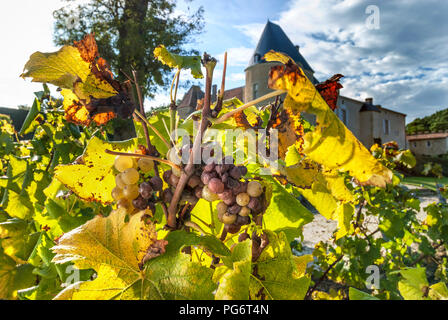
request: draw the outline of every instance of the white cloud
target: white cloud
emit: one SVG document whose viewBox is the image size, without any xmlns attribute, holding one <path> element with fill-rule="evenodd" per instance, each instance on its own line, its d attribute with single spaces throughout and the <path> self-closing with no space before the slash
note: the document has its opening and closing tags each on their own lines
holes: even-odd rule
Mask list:
<svg viewBox="0 0 448 320">
<path fill-rule="evenodd" d="M 300 45 L 300 51 L 316 72 L 315 76 L 322 81 L 336 73 L 342 73 L 347 77 L 343 79 L 344 88 L 341 93 L 351 97 L 363 99 L 368 96 L 373 96 L 376 102 L 385 106 L 408 114 L 408 121 L 448 106 L 448 62 L 445 55 L 448 50 L 448 33 L 442 30 L 448 30 L 448 23 L 443 12 L 448 12 L 448 2 L 429 0 L 424 2 L 416 0 L 403 0 L 380 2 L 380 30 L 369 30 L 364 22 L 368 16 L 364 11 L 369 4 L 361 0 L 296 0 L 291 2 L 286 10 L 280 13 L 278 20 L 272 21 L 280 25 L 294 43 Z M 255 44 L 264 25 L 256 24 L 237 26 Z"/>
</svg>

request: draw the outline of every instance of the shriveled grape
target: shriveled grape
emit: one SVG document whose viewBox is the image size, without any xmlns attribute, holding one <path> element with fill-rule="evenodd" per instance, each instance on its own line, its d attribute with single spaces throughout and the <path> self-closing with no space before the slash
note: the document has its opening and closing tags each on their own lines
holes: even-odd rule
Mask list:
<svg viewBox="0 0 448 320">
<path fill-rule="evenodd" d="M 241 230 L 241 226 L 240 226 L 233 224 L 228 224 L 230 225 L 225 225 L 225 229 L 228 233 L 232 234 L 236 234 L 237 233 Z"/>
<path fill-rule="evenodd" d="M 140 196 L 135 199 L 134 199 L 132 203 L 135 208 L 139 210 L 143 210 L 147 208 L 148 204 L 148 201 L 142 197 Z"/>
<path fill-rule="evenodd" d="M 214 178 L 210 180 L 208 184 L 209 189 L 214 193 L 219 193 L 223 192 L 225 187 L 222 181 L 217 178 Z"/>
<path fill-rule="evenodd" d="M 228 212 L 231 214 L 236 215 L 241 211 L 242 207 L 236 204 L 233 205 L 228 208 Z"/>
<path fill-rule="evenodd" d="M 201 182 L 201 178 L 195 175 L 194 175 L 189 179 L 188 184 L 188 185 L 190 188 L 194 188 L 198 186 Z"/>
<path fill-rule="evenodd" d="M 163 189 L 163 183 L 162 179 L 156 176 L 154 177 L 152 177 L 149 182 L 150 182 L 151 186 L 152 186 L 153 190 L 158 191 L 162 191 Z"/>
<path fill-rule="evenodd" d="M 172 193 L 171 189 L 165 189 L 164 191 L 163 189 L 162 196 L 161 194 L 163 202 L 168 203 L 170 203 L 172 201 L 173 195 L 173 191 Z"/>
<path fill-rule="evenodd" d="M 141 196 L 145 199 L 147 199 L 151 198 L 153 190 L 153 189 L 150 183 L 146 182 L 144 182 L 140 184 L 139 188 L 139 192 Z"/>
<path fill-rule="evenodd" d="M 218 215 L 223 214 L 227 212 L 228 206 L 223 202 L 219 202 L 217 205 L 216 210 L 217 208 Z"/>
</svg>

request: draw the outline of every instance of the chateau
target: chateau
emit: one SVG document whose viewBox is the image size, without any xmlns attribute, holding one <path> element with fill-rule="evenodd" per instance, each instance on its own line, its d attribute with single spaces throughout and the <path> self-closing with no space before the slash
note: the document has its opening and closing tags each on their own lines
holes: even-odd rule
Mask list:
<svg viewBox="0 0 448 320">
<path fill-rule="evenodd" d="M 405 114 L 374 104 L 373 98 L 366 98 L 364 102 L 340 95 L 337 104 L 336 114 L 361 142 L 369 149 L 375 143 L 380 144 L 391 141 L 396 141 L 401 149 L 406 147 L 405 122 Z M 267 62 L 262 60 L 263 55 L 271 50 L 286 53 L 301 67 L 308 78 L 315 84 L 320 83 L 314 76 L 314 71 L 302 55 L 299 46 L 294 45 L 278 24 L 268 21 L 263 31 L 257 46 L 245 70 L 246 78 L 244 86 L 225 91 L 224 99 L 235 97 L 244 102 L 251 101 L 272 91 L 268 86 L 268 75 L 271 67 L 279 64 L 276 62 Z M 192 86 L 183 99 L 179 106 L 179 113 L 181 117 L 185 117 L 195 109 L 198 99 L 202 99 L 204 95 L 199 86 Z M 212 100 L 217 98 L 216 86 L 213 86 Z M 313 121 L 313 118 L 309 115 L 303 114 L 306 119 Z M 264 104 L 270 102 L 265 100 Z"/>
</svg>

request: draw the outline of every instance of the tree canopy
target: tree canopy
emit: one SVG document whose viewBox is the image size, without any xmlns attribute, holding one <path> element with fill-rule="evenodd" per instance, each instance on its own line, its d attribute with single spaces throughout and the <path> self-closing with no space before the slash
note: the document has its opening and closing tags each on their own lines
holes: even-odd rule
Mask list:
<svg viewBox="0 0 448 320">
<path fill-rule="evenodd" d="M 442 110 L 430 115 L 423 118 L 418 118 L 413 121 L 406 126 L 406 130 L 408 134 L 414 134 L 418 132 L 428 131 L 435 132 L 442 130 L 448 130 L 448 108 L 443 110 Z"/>
<path fill-rule="evenodd" d="M 166 0 L 92 0 L 85 3 L 79 3 L 75 0 L 63 0 L 67 5 L 54 12 L 55 22 L 54 42 L 58 45 L 67 45 L 80 40 L 88 33 L 94 33 L 102 56 L 109 62 L 113 71 L 122 81 L 126 78 L 125 74 L 132 75 L 132 70 L 136 70 L 145 95 L 150 97 L 158 86 L 167 85 L 169 68 L 152 57 L 154 49 L 161 43 L 175 53 L 186 53 L 183 45 L 192 41 L 194 36 L 201 32 L 203 28 L 203 11 L 202 7 L 191 13 L 185 14 L 176 12 L 176 1 Z"/>
</svg>

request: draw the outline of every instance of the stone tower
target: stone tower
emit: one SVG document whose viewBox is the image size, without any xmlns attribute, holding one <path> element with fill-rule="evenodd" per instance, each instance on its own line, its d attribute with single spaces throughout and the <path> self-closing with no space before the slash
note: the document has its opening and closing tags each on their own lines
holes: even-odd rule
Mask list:
<svg viewBox="0 0 448 320">
<path fill-rule="evenodd" d="M 319 82 L 313 77 L 314 72 L 307 62 L 299 52 L 299 47 L 294 45 L 278 24 L 268 21 L 263 31 L 260 39 L 254 53 L 251 58 L 248 66 L 245 70 L 246 78 L 245 92 L 244 96 L 246 102 L 253 100 L 266 94 L 272 91 L 272 90 L 268 88 L 268 75 L 271 67 L 279 63 L 274 62 L 267 62 L 262 59 L 265 54 L 271 50 L 272 50 L 284 53 L 288 55 L 302 68 L 309 79 L 314 83 Z M 262 103 L 265 104 L 270 101 Z"/>
</svg>

